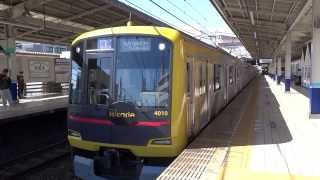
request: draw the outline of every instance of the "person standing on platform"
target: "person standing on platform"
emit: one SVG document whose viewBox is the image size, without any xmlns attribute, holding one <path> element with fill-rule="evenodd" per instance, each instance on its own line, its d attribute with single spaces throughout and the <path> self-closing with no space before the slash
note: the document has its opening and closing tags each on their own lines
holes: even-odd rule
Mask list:
<svg viewBox="0 0 320 180">
<path fill-rule="evenodd" d="M 9 76 L 8 75 L 8 69 L 3 69 L 2 73 L 0 73 L 0 95 L 2 99 L 3 105 L 6 109 L 8 103 L 9 106 L 13 105 L 13 103 L 10 90 L 11 80 Z"/>
<path fill-rule="evenodd" d="M 21 71 L 20 71 L 18 76 L 17 74 L 18 89 L 18 95 L 19 99 L 25 98 L 24 97 L 25 84 L 24 80 L 23 71 Z"/>
</svg>

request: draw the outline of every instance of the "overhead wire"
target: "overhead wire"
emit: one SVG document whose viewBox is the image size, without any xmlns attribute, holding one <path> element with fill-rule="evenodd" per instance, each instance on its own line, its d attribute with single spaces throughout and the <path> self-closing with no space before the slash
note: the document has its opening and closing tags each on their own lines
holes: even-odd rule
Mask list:
<svg viewBox="0 0 320 180">
<path fill-rule="evenodd" d="M 161 6 L 161 5 L 157 3 L 152 0 L 148 0 L 158 7 L 164 11 L 178 20 L 184 24 L 199 32 L 207 35 L 210 36 L 209 34 L 205 32 L 200 29 L 198 29 L 192 25 L 183 20 L 172 13 L 166 9 Z"/>
<path fill-rule="evenodd" d="M 190 6 L 199 16 L 207 22 L 209 20 L 201 14 L 197 9 L 192 6 L 192 4 L 191 4 L 186 0 L 183 1 L 187 4 L 189 5 L 187 6 Z"/>
<path fill-rule="evenodd" d="M 192 32 L 185 30 L 181 29 L 165 20 L 164 20 L 161 18 L 153 14 L 137 5 L 133 3 L 128 0 L 123 0 L 125 1 L 129 4 L 136 8 L 137 9 L 138 9 L 147 14 L 150 15 L 150 16 L 160 20 L 170 26 L 175 28 L 176 29 L 181 30 L 181 31 L 186 33 L 189 34 L 193 34 Z"/>
<path fill-rule="evenodd" d="M 202 12 L 200 12 L 191 4 L 186 0 L 183 1 L 186 3 L 192 10 L 193 8 L 193 11 L 197 13 L 206 23 L 208 23 L 208 19 L 204 16 L 200 13 Z M 204 25 L 203 27 L 210 32 L 210 30 L 208 30 Z M 213 42 L 214 44 L 217 42 Z"/>
<path fill-rule="evenodd" d="M 166 0 L 166 1 L 181 12 L 185 15 L 187 16 L 195 22 L 201 27 L 201 26 L 207 31 L 210 33 L 210 29 L 209 31 L 203 24 L 193 17 L 187 13 L 186 12 L 186 11 L 182 9 L 178 6 L 169 0 Z"/>
<path fill-rule="evenodd" d="M 202 24 L 198 22 L 195 18 L 191 16 L 178 6 L 169 0 L 166 0 L 166 1 L 181 12 L 187 16 L 194 21 L 199 25 L 200 25 Z"/>
<path fill-rule="evenodd" d="M 153 0 L 149 0 L 149 1 L 162 10 L 168 14 L 184 24 L 189 27 L 193 29 L 197 32 L 201 33 L 200 37 L 198 34 L 198 36 L 193 32 L 188 31 L 184 29 L 178 27 L 164 20 L 158 16 L 155 15 L 137 5 L 133 3 L 128 0 L 124 0 L 124 1 L 138 9 L 147 14 L 162 21 L 170 26 L 182 31 L 193 36 L 197 38 L 197 37 L 201 39 L 202 38 L 206 39 L 211 41 L 215 46 L 216 44 L 216 42 L 212 39 L 212 35 L 207 32 L 204 31 L 195 27 L 184 20 L 180 18 L 162 6 L 158 3 Z M 196 21 L 196 23 L 200 25 L 201 27 L 201 23 L 200 23 L 192 17 L 179 7 L 173 3 L 167 0 L 166 1 L 168 2 L 173 6 L 186 15 Z M 192 8 L 193 8 L 191 4 L 185 0 L 184 1 Z M 201 15 L 200 15 L 203 19 L 207 20 L 206 18 Z M 208 36 L 205 38 L 203 36 L 203 35 Z M 198 10 L 197 13 L 199 14 Z"/>
</svg>

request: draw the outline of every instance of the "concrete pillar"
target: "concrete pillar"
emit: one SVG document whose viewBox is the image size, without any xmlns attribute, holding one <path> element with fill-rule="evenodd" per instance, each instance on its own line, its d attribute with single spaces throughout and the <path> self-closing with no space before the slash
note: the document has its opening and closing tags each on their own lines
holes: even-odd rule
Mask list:
<svg viewBox="0 0 320 180">
<path fill-rule="evenodd" d="M 281 67 L 282 65 L 281 60 L 282 62 L 281 56 L 279 56 L 277 62 L 277 84 L 280 84 L 281 80 Z"/>
<path fill-rule="evenodd" d="M 276 81 L 277 79 L 277 57 L 275 57 L 273 63 L 273 80 Z"/>
<path fill-rule="evenodd" d="M 5 62 L 5 67 L 1 67 L 0 70 L 1 72 L 4 68 L 8 68 L 9 72 L 9 75 L 12 81 L 11 80 L 12 83 L 10 87 L 11 93 L 11 95 L 13 102 L 17 102 L 17 85 L 16 81 L 17 77 L 17 72 L 18 68 L 16 60 L 16 48 L 15 33 L 15 29 L 13 26 L 9 25 L 4 25 L 4 37 L 0 40 L 0 44 L 2 48 L 2 52 L 4 55 Z"/>
<path fill-rule="evenodd" d="M 320 117 L 320 70 L 319 72 L 320 66 L 320 50 L 319 52 L 320 46 L 320 10 L 319 12 L 320 6 L 320 1 L 318 0 L 313 0 L 312 2 L 313 26 L 312 49 L 311 47 L 311 73 L 310 94 L 310 110 L 311 116 L 315 116 L 319 115 Z"/>
<path fill-rule="evenodd" d="M 291 32 L 289 32 L 287 36 L 286 48 L 285 63 L 285 92 L 290 92 L 291 80 L 291 51 L 292 45 L 291 36 Z"/>
<path fill-rule="evenodd" d="M 10 77 L 12 80 L 16 80 L 17 71 L 16 54 L 15 50 L 16 50 L 15 32 L 15 28 L 14 27 L 9 25 L 5 25 L 5 33 L 4 40 L 2 40 L 1 39 L 0 44 L 4 50 L 6 64 L 6 68 L 8 68 Z"/>
<path fill-rule="evenodd" d="M 15 37 L 16 33 L 15 32 L 15 28 L 12 26 L 7 25 L 7 47 L 10 54 L 7 57 L 7 59 L 9 67 L 8 67 L 10 71 L 10 77 L 12 80 L 16 80 L 17 74 L 18 73 L 17 70 L 16 54 L 15 49 L 16 51 L 16 41 Z"/>
<path fill-rule="evenodd" d="M 274 59 L 274 79 L 272 79 L 276 81 L 278 76 L 277 77 L 278 73 L 277 75 L 278 71 L 278 63 L 277 56 L 275 56 Z"/>
<path fill-rule="evenodd" d="M 269 65 L 269 73 L 272 79 L 273 79 L 274 75 L 274 58 L 273 58 L 271 63 Z"/>
</svg>

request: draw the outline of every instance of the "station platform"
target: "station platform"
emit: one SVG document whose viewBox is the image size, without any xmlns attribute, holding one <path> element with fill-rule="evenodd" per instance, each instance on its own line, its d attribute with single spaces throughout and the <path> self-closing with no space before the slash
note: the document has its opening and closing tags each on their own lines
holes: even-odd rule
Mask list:
<svg viewBox="0 0 320 180">
<path fill-rule="evenodd" d="M 299 92 L 307 92 L 303 88 L 296 90 L 292 89 L 290 93 L 284 93 L 284 84 L 277 85 L 275 81 L 266 76 L 260 76 L 252 82 L 238 95 L 216 119 L 205 128 L 201 133 L 173 162 L 158 178 L 159 180 L 170 179 L 199 179 L 244 180 L 268 179 L 279 180 L 320 179 L 320 157 L 318 153 L 320 152 L 320 146 L 317 141 L 320 136 L 320 120 L 314 119 L 309 119 L 309 100 L 307 95 Z"/>
<path fill-rule="evenodd" d="M 9 107 L 5 109 L 1 103 L 0 104 L 0 124 L 9 122 L 18 119 L 22 119 L 27 117 L 28 116 L 32 116 L 45 113 L 52 112 L 57 110 L 66 109 L 68 104 L 68 95 L 58 94 L 45 94 L 47 95 L 33 96 L 27 97 L 24 99 L 19 100 L 19 103 Z"/>
</svg>

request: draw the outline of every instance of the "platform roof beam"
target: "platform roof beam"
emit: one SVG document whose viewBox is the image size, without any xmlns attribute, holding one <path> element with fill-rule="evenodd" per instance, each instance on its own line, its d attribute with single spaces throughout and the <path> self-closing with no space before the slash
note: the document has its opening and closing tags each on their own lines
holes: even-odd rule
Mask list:
<svg viewBox="0 0 320 180">
<path fill-rule="evenodd" d="M 293 42 L 297 42 L 306 36 L 307 32 L 295 30 L 290 30 L 290 28 L 295 21 L 306 4 L 310 0 L 210 0 L 212 3 L 218 10 L 227 23 L 246 47 L 250 54 L 255 58 L 272 58 L 276 54 L 280 52 L 275 52 L 276 49 L 282 53 L 286 49 L 283 47 L 279 48 L 279 45 L 282 39 L 286 39 L 286 34 L 289 30 L 293 32 L 292 35 Z M 267 35 L 272 34 L 272 37 L 278 41 L 276 44 L 275 42 L 264 38 L 260 38 L 258 37 Z M 251 42 L 255 42 L 256 46 L 252 46 Z M 292 43 L 294 49 L 297 44 Z M 273 47 L 269 47 L 271 43 Z"/>
<path fill-rule="evenodd" d="M 20 17 L 27 13 L 28 13 L 28 11 L 34 8 L 42 5 L 48 2 L 53 1 L 51 0 L 27 0 L 10 7 L 8 7 L 8 8 L 4 10 L 8 14 L 8 18 L 13 19 L 19 18 Z"/>
<path fill-rule="evenodd" d="M 168 26 L 168 25 L 133 8 L 116 0 L 81 0 L 77 1 L 63 0 L 16 0 L 12 1 L 6 0 L 0 2 L 0 32 L 3 32 L 2 24 L 12 25 L 16 27 L 17 36 L 17 40 L 24 40 L 42 42 L 65 44 L 70 44 L 74 37 L 83 32 L 94 29 L 121 25 L 125 25 L 131 12 L 133 22 L 138 25 L 151 25 Z"/>
</svg>

